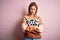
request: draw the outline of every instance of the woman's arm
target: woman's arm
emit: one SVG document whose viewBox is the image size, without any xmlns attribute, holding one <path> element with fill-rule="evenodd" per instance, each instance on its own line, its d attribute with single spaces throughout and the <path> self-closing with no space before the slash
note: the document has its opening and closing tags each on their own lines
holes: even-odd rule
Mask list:
<svg viewBox="0 0 60 40">
<path fill-rule="evenodd" d="M 39 27 L 38 28 L 40 32 L 43 32 L 43 23 L 41 18 L 39 16 Z"/>
<path fill-rule="evenodd" d="M 22 20 L 22 27 L 23 33 L 27 28 L 28 30 L 28 25 L 27 25 L 25 17 L 27 16 L 24 16 Z"/>
</svg>

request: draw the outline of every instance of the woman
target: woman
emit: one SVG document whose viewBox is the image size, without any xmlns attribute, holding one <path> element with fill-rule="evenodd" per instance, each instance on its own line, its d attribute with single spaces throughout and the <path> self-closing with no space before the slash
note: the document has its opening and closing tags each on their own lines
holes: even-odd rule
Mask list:
<svg viewBox="0 0 60 40">
<path fill-rule="evenodd" d="M 25 39 L 24 37 L 24 40 L 40 40 L 41 38 L 41 34 L 43 30 L 42 25 L 43 27 L 43 25 L 42 21 L 40 17 L 36 15 L 37 13 L 38 8 L 35 2 L 31 2 L 28 9 L 28 14 L 27 14 L 23 17 L 22 26 L 23 31 Z"/>
</svg>

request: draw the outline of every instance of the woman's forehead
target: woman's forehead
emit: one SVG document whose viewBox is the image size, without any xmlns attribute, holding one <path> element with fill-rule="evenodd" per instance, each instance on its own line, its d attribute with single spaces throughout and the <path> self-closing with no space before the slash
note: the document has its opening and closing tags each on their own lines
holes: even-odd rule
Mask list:
<svg viewBox="0 0 60 40">
<path fill-rule="evenodd" d="M 31 6 L 31 8 L 37 8 L 35 6 Z"/>
</svg>

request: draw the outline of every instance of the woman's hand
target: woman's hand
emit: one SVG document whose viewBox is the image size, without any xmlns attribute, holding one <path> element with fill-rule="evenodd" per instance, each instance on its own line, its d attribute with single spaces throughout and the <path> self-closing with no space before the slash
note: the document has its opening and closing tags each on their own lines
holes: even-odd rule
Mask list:
<svg viewBox="0 0 60 40">
<path fill-rule="evenodd" d="M 32 31 L 38 29 L 38 27 L 36 26 L 28 26 L 26 29 L 26 30 L 31 32 Z"/>
<path fill-rule="evenodd" d="M 31 27 L 30 28 L 31 31 L 35 30 L 35 27 L 33 26 Z"/>
<path fill-rule="evenodd" d="M 30 26 L 30 31 L 32 31 L 36 29 L 37 28 L 39 27 L 36 26 Z"/>
<path fill-rule="evenodd" d="M 29 31 L 30 29 L 29 25 L 28 27 L 27 25 L 26 31 Z"/>
</svg>

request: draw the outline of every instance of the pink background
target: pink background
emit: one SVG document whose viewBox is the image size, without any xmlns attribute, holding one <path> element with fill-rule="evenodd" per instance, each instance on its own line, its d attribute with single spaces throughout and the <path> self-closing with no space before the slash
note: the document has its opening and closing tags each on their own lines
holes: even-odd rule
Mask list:
<svg viewBox="0 0 60 40">
<path fill-rule="evenodd" d="M 1 5 L 1 9 L 0 18 L 1 16 L 0 23 L 0 39 L 5 40 L 16 40 L 14 39 L 20 40 L 18 39 L 23 40 L 23 35 L 21 26 L 21 22 L 23 15 L 27 13 L 28 5 L 33 1 L 37 3 L 38 7 L 38 11 L 37 15 L 39 15 L 41 17 L 44 24 L 43 28 L 44 30 L 42 34 L 42 39 L 40 40 L 60 40 L 60 30 L 59 32 L 60 28 L 60 22 L 59 24 L 60 20 L 59 22 L 60 18 L 59 19 L 60 11 L 60 0 L 0 0 Z"/>
</svg>

